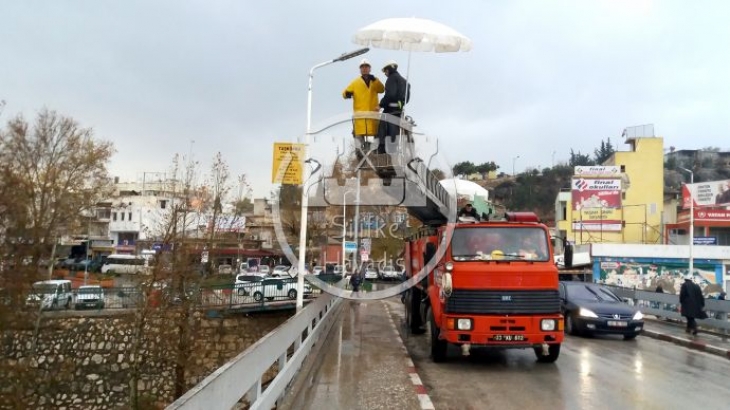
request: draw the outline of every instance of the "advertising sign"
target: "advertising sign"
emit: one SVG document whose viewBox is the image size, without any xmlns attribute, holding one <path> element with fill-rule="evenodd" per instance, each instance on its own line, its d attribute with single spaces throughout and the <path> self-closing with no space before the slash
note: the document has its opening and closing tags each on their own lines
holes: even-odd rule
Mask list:
<svg viewBox="0 0 730 410">
<path fill-rule="evenodd" d="M 603 231 L 616 232 L 622 230 L 621 189 L 621 178 L 573 178 L 571 196 L 573 211 L 573 230 L 586 231 Z"/>
<path fill-rule="evenodd" d="M 302 180 L 303 168 L 302 166 L 305 144 L 287 143 L 275 143 L 273 153 L 272 183 L 276 183 L 296 185 L 302 185 Z M 277 181 L 277 175 L 281 179 Z"/>
<path fill-rule="evenodd" d="M 696 245 L 717 245 L 717 238 L 715 237 L 706 237 L 703 236 L 699 237 L 694 237 L 693 244 Z"/>
<path fill-rule="evenodd" d="M 574 174 L 577 176 L 596 176 L 617 177 L 621 176 L 620 166 L 575 166 L 574 169 Z"/>
<path fill-rule="evenodd" d="M 682 187 L 683 207 L 686 209 L 690 207 L 690 198 L 694 198 L 694 207 L 711 206 L 730 207 L 730 180 L 715 181 L 691 184 L 686 184 Z"/>
</svg>

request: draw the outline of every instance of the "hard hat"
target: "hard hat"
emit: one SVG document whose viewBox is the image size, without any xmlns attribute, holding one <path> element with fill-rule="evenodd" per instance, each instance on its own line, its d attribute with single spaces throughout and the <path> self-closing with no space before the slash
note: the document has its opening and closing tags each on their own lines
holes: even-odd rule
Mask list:
<svg viewBox="0 0 730 410">
<path fill-rule="evenodd" d="M 370 66 L 371 66 L 371 65 L 368 60 L 364 58 L 365 59 L 362 59 L 359 65 L 359 67 L 361 67 L 365 65 Z"/>
<path fill-rule="evenodd" d="M 383 70 L 385 70 L 385 68 L 391 67 L 395 69 L 399 68 L 398 67 L 398 63 L 396 61 L 392 60 L 390 60 L 383 66 Z"/>
</svg>

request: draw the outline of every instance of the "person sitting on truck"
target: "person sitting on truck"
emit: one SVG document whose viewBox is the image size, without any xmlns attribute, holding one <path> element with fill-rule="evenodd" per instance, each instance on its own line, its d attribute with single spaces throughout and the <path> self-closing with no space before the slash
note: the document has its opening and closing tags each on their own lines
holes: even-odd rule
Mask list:
<svg viewBox="0 0 730 410">
<path fill-rule="evenodd" d="M 464 217 L 469 217 L 473 218 L 477 221 L 481 221 L 478 213 L 471 203 L 467 203 L 464 208 L 463 208 L 459 211 L 458 216 L 459 218 Z"/>
</svg>

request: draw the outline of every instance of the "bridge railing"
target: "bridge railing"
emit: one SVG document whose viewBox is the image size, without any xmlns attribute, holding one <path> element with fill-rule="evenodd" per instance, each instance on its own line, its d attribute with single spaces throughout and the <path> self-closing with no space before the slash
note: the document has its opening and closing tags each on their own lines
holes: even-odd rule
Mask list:
<svg viewBox="0 0 730 410">
<path fill-rule="evenodd" d="M 324 294 L 308 306 L 217 370 L 169 406 L 166 409 L 230 409 L 246 397 L 251 409 L 271 409 L 284 394 L 313 346 L 332 326 L 341 300 L 328 294 Z M 278 372 L 275 378 L 264 389 L 263 378 L 269 368 L 277 362 Z"/>
<path fill-rule="evenodd" d="M 643 313 L 665 318 L 681 320 L 682 318 L 679 308 L 679 296 L 671 294 L 617 287 L 610 288 L 620 297 L 639 307 Z M 699 324 L 704 327 L 725 331 L 730 331 L 730 322 L 728 318 L 730 311 L 730 301 L 726 300 L 709 299 L 705 299 L 705 309 L 708 315 L 708 319 L 698 320 Z"/>
</svg>

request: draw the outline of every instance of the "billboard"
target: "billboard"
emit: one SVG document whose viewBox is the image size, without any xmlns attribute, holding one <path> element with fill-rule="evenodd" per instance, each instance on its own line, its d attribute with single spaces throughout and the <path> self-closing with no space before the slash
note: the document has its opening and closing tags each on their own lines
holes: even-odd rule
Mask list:
<svg viewBox="0 0 730 410">
<path fill-rule="evenodd" d="M 730 207 L 730 180 L 715 181 L 690 184 L 686 184 L 682 187 L 683 207 L 686 209 L 690 207 L 690 198 L 694 198 L 694 206 L 709 206 Z"/>
<path fill-rule="evenodd" d="M 573 213 L 573 230 L 582 231 L 598 231 L 617 232 L 622 230 L 622 207 L 621 178 L 598 178 L 574 177 L 572 181 L 571 198 Z"/>
<path fill-rule="evenodd" d="M 303 160 L 305 144 L 285 143 L 275 143 L 273 153 L 272 178 L 272 183 L 276 183 L 296 185 L 301 185 L 303 177 Z"/>
<path fill-rule="evenodd" d="M 577 176 L 590 176 L 613 177 L 621 177 L 621 171 L 619 166 L 574 166 L 574 174 Z"/>
</svg>

